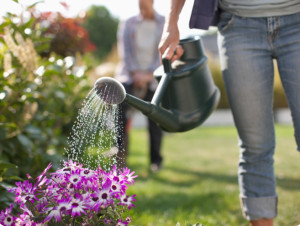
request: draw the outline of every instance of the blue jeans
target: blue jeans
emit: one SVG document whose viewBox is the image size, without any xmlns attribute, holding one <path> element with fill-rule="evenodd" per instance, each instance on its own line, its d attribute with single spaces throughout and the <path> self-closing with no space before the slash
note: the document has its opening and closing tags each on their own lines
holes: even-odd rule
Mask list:
<svg viewBox="0 0 300 226">
<path fill-rule="evenodd" d="M 275 148 L 275 138 L 273 114 L 273 93 L 274 71 L 273 61 L 276 60 L 282 83 L 292 114 L 296 141 L 299 151 L 300 143 L 300 13 L 286 16 L 258 18 L 244 18 L 224 12 L 220 15 L 218 43 L 221 56 L 221 67 L 229 101 L 239 137 L 240 157 L 238 170 L 241 202 L 244 215 L 249 220 L 256 220 L 262 218 L 274 218 L 277 214 L 277 203 L 276 184 L 273 165 L 274 161 L 273 157 Z"/>
</svg>

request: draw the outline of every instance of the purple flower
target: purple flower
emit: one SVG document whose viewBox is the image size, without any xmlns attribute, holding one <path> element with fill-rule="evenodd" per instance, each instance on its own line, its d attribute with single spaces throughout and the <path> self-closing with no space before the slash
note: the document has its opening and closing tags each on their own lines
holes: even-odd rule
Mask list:
<svg viewBox="0 0 300 226">
<path fill-rule="evenodd" d="M 70 201 L 71 215 L 74 217 L 81 216 L 82 213 L 86 214 L 86 211 L 85 210 L 88 205 L 87 205 L 86 201 L 81 199 L 82 198 L 74 198 Z"/>
<path fill-rule="evenodd" d="M 0 214 L 0 225 L 8 225 L 6 226 L 12 225 L 14 224 L 15 218 L 12 214 L 13 204 L 11 204 L 10 207 L 5 209 L 5 211 L 2 210 Z"/>
<path fill-rule="evenodd" d="M 48 222 L 53 218 L 54 218 L 56 223 L 58 221 L 61 222 L 62 215 L 68 210 L 71 209 L 71 205 L 69 200 L 65 200 L 63 199 L 58 201 L 58 206 L 53 207 L 49 214 L 48 215 L 45 219 L 44 222 Z"/>
<path fill-rule="evenodd" d="M 29 180 L 22 182 L 17 182 L 15 187 L 8 190 L 15 194 L 15 202 L 22 212 L 15 216 L 12 213 L 13 205 L 0 213 L 0 225 L 40 225 L 58 222 L 67 223 L 63 221 L 77 218 L 88 224 L 94 224 L 97 218 L 99 224 L 103 223 L 107 225 L 126 225 L 131 222 L 131 218 L 119 219 L 119 216 L 123 215 L 124 205 L 129 209 L 134 206 L 133 203 L 135 195 L 127 197 L 126 192 L 128 184 L 133 184 L 135 176 L 133 176 L 134 172 L 130 172 L 129 168 L 124 168 L 123 171 L 117 171 L 115 165 L 112 171 L 106 172 L 99 166 L 95 171 L 87 168 L 83 168 L 82 165 L 72 161 L 64 162 L 64 167 L 53 173 L 47 174 L 52 165 L 51 162 L 46 168 L 35 180 L 29 176 Z M 37 219 L 43 220 L 41 223 L 34 221 Z M 32 184 L 28 181 L 36 181 Z"/>
<path fill-rule="evenodd" d="M 106 218 L 105 218 L 103 222 L 104 224 L 108 226 L 111 225 L 111 220 Z"/>
<path fill-rule="evenodd" d="M 108 175 L 108 177 L 112 182 L 113 180 L 118 182 L 124 180 L 124 176 L 121 174 L 119 175 L 117 171 L 115 164 L 113 167 L 113 171 L 110 171 Z"/>
<path fill-rule="evenodd" d="M 121 185 L 120 182 L 118 182 L 114 180 L 113 180 L 111 184 L 111 191 L 115 193 L 118 193 L 122 191 L 123 192 L 125 192 L 126 188 L 127 188 L 126 185 Z"/>
<path fill-rule="evenodd" d="M 44 178 L 42 181 L 42 179 L 50 168 L 52 167 L 52 163 L 49 163 L 47 167 L 45 169 L 41 174 L 41 175 L 37 177 L 37 184 L 38 182 L 39 186 L 42 186 L 47 180 L 47 178 Z"/>
<path fill-rule="evenodd" d="M 77 170 L 72 170 L 70 174 L 71 175 L 66 175 L 66 177 L 67 181 L 68 181 L 72 184 L 75 189 L 79 189 L 81 187 L 82 181 L 82 177 L 79 169 L 75 169 Z"/>
<path fill-rule="evenodd" d="M 95 187 L 95 184 L 96 186 L 98 181 L 97 177 L 97 173 L 94 171 L 87 168 L 83 168 L 80 172 L 80 174 L 84 183 L 87 188 L 87 189 Z"/>
<path fill-rule="evenodd" d="M 43 212 L 48 209 L 49 202 L 48 201 L 47 197 L 43 197 L 39 199 L 36 205 L 36 208 L 39 212 Z"/>
<path fill-rule="evenodd" d="M 116 226 L 124 226 L 128 225 L 128 222 L 127 221 L 123 221 L 121 218 L 117 223 Z"/>
<path fill-rule="evenodd" d="M 11 192 L 12 192 L 16 195 L 15 199 L 15 203 L 16 201 L 19 205 L 20 203 L 23 205 L 28 201 L 34 203 L 34 200 L 38 200 L 36 196 L 36 193 L 37 189 L 36 185 L 33 185 L 27 180 L 22 183 L 23 182 L 16 182 L 16 185 L 17 187 L 7 190 Z"/>
<path fill-rule="evenodd" d="M 94 202 L 94 208 L 97 212 L 99 211 L 101 206 L 103 205 L 104 206 L 108 205 L 110 202 L 112 197 L 112 193 L 110 193 L 111 180 L 110 182 L 109 178 L 104 184 L 102 188 L 102 189 L 96 191 L 91 195 L 92 199 Z"/>
<path fill-rule="evenodd" d="M 120 203 L 118 204 L 125 206 L 125 204 L 128 208 L 129 210 L 131 207 L 135 207 L 135 205 L 131 203 L 134 201 L 137 201 L 134 198 L 136 195 L 129 196 L 125 194 L 123 194 L 118 198 L 120 199 Z"/>
<path fill-rule="evenodd" d="M 26 213 L 23 214 L 19 214 L 21 215 L 17 218 L 15 220 L 16 225 L 25 226 L 37 225 L 30 219 L 30 215 L 29 215 Z"/>
<path fill-rule="evenodd" d="M 129 170 L 126 166 L 126 168 L 123 168 L 123 172 L 120 171 L 123 176 L 127 179 L 127 183 L 135 184 L 134 183 L 134 178 L 139 177 L 136 175 L 132 175 L 136 172 L 134 171 L 130 172 L 130 168 Z"/>
<path fill-rule="evenodd" d="M 95 171 L 91 170 L 87 168 L 85 168 L 81 170 L 80 175 L 85 178 L 88 179 L 89 179 L 95 176 Z"/>
</svg>

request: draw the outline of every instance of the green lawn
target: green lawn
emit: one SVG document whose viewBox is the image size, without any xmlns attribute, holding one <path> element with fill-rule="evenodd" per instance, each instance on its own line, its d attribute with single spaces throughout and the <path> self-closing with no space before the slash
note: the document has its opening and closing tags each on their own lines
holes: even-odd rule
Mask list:
<svg viewBox="0 0 300 226">
<path fill-rule="evenodd" d="M 200 223 L 204 225 L 231 225 L 235 226 L 248 225 L 247 221 L 242 217 L 238 195 L 237 174 L 236 176 L 238 157 L 237 135 L 234 127 L 201 127 L 185 133 L 166 133 L 163 142 L 163 151 L 164 162 L 163 169 L 156 174 L 149 173 L 148 143 L 147 132 L 143 129 L 132 129 L 130 136 L 130 153 L 128 161 L 129 167 L 139 175 L 134 186 L 130 187 L 129 192 L 137 194 L 135 206 L 130 212 L 133 218 L 133 225 L 151 225 L 155 226 L 176 225 L 186 225 Z M 296 150 L 296 146 L 293 136 L 293 129 L 289 126 L 276 126 L 277 144 L 275 159 L 275 166 L 278 184 L 277 189 L 279 197 L 279 214 L 275 221 L 275 225 L 281 226 L 300 225 L 300 180 L 299 169 L 300 155 Z"/>
</svg>

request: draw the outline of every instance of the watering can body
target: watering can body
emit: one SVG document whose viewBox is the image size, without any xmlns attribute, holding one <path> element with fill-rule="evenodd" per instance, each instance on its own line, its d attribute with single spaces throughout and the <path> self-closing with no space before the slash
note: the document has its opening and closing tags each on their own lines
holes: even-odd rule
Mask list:
<svg viewBox="0 0 300 226">
<path fill-rule="evenodd" d="M 167 60 L 163 60 L 163 64 L 153 72 L 159 83 L 152 100 L 151 103 L 141 100 L 131 95 L 127 94 L 125 100 L 129 104 L 142 111 L 148 117 L 154 121 L 164 130 L 170 132 L 182 132 L 190 130 L 200 125 L 206 120 L 216 107 L 220 98 L 220 94 L 219 90 L 215 85 L 207 64 L 207 58 L 204 53 L 200 37 L 195 37 L 181 40 L 180 43 L 184 50 L 183 56 L 178 60 L 172 63 Z"/>
</svg>

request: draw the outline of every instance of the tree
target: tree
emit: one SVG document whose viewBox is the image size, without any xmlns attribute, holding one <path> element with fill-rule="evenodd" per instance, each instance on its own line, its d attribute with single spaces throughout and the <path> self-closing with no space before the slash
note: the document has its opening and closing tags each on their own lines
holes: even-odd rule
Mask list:
<svg viewBox="0 0 300 226">
<path fill-rule="evenodd" d="M 83 23 L 83 27 L 88 31 L 91 41 L 96 45 L 97 49 L 93 54 L 100 60 L 101 60 L 110 53 L 113 47 L 117 40 L 117 31 L 119 20 L 113 17 L 110 13 L 105 7 L 101 6 L 91 6 L 87 12 L 86 18 Z"/>
</svg>

